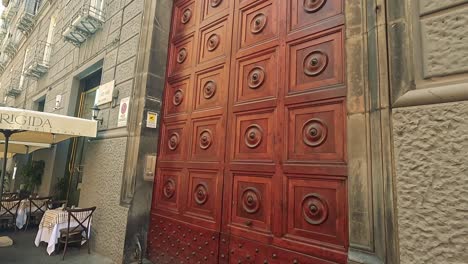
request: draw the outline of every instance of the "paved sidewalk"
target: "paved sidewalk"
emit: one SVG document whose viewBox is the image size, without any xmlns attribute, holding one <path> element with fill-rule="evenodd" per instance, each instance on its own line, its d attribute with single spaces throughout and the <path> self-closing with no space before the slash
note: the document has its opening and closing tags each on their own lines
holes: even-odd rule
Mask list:
<svg viewBox="0 0 468 264">
<path fill-rule="evenodd" d="M 35 236 L 37 232 L 37 229 L 33 229 L 26 232 L 21 230 L 16 233 L 12 232 L 6 232 L 0 231 L 0 236 L 6 235 L 13 239 L 14 243 L 12 247 L 0 248 L 0 263 L 3 264 L 84 264 L 112 264 L 113 262 L 109 259 L 99 255 L 92 251 L 90 256 L 87 253 L 87 247 L 83 246 L 81 250 L 77 247 L 71 247 L 67 249 L 67 253 L 65 257 L 65 261 L 62 261 L 62 251 L 49 256 L 46 251 L 46 243 L 41 243 L 40 247 L 35 247 L 34 242 Z"/>
</svg>

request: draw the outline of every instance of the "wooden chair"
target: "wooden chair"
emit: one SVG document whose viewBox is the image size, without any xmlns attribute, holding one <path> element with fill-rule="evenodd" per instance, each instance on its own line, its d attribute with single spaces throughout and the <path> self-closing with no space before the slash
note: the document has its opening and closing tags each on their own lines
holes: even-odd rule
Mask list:
<svg viewBox="0 0 468 264">
<path fill-rule="evenodd" d="M 11 220 L 14 227 L 15 232 L 17 231 L 16 220 L 19 207 L 21 203 L 21 199 L 17 198 L 12 198 L 14 199 L 2 199 L 1 203 L 0 212 L 0 221 L 6 220 L 8 225 L 10 220 Z"/>
<path fill-rule="evenodd" d="M 89 229 L 94 211 L 96 210 L 96 207 L 89 208 L 73 209 L 68 208 L 66 209 L 68 213 L 68 223 L 67 228 L 61 229 L 58 243 L 59 243 L 58 248 L 62 244 L 64 244 L 64 249 L 62 259 L 63 261 L 64 259 L 68 243 L 80 243 L 80 247 L 83 241 L 88 244 L 88 254 L 90 254 L 90 238 Z M 74 227 L 70 226 L 72 221 L 78 224 Z"/>
<path fill-rule="evenodd" d="M 33 198 L 35 197 L 31 197 L 27 200 L 29 200 L 29 213 L 27 219 L 27 223 L 25 228 L 25 232 L 26 231 L 30 223 L 32 218 L 39 219 L 37 218 L 42 218 L 42 217 L 47 209 L 47 205 L 48 205 L 52 198 L 53 197 L 39 197 Z"/>
</svg>

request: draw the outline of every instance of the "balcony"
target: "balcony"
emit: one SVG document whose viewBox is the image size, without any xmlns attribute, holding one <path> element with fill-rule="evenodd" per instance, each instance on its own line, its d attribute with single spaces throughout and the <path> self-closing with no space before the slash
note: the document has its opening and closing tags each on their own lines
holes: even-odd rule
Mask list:
<svg viewBox="0 0 468 264">
<path fill-rule="evenodd" d="M 16 71 L 12 71 L 9 76 L 8 81 L 6 85 L 6 96 L 11 97 L 16 97 L 20 95 L 22 91 L 20 84 L 21 75 L 20 73 Z"/>
<path fill-rule="evenodd" d="M 0 20 L 0 43 L 2 43 L 7 34 L 8 31 L 6 22 L 2 20 Z"/>
<path fill-rule="evenodd" d="M 1 16 L 1 18 L 5 20 L 6 22 L 10 22 L 15 15 L 17 14 L 19 7 L 20 1 L 18 0 L 11 0 L 10 2 L 9 0 L 8 6 L 6 6 Z"/>
<path fill-rule="evenodd" d="M 41 78 L 44 74 L 48 72 L 49 68 L 49 64 L 51 52 L 52 49 L 51 44 L 43 41 L 40 41 L 34 45 L 32 49 L 28 55 L 25 59 L 25 63 L 24 74 L 25 76 L 37 79 Z"/>
<path fill-rule="evenodd" d="M 0 75 L 3 74 L 7 65 L 9 60 L 8 56 L 7 56 L 3 53 L 1 53 L 0 56 Z"/>
<path fill-rule="evenodd" d="M 4 40 L 2 48 L 3 48 L 3 52 L 11 58 L 13 58 L 15 56 L 21 40 L 23 36 L 24 35 L 20 32 L 14 32 L 7 35 L 5 40 Z"/>
<path fill-rule="evenodd" d="M 64 27 L 62 31 L 62 35 L 65 41 L 69 42 L 76 46 L 79 46 L 100 29 L 101 29 L 105 21 L 104 16 L 102 5 L 98 7 L 96 4 L 84 4 L 77 10 L 75 14 L 70 21 Z M 95 3 L 97 1 L 91 1 L 91 3 Z"/>
<path fill-rule="evenodd" d="M 38 12 L 41 6 L 41 0 L 23 0 L 19 8 L 18 23 L 18 28 L 22 33 L 26 35 L 30 33 L 32 30 L 35 24 L 36 20 L 36 15 Z"/>
</svg>

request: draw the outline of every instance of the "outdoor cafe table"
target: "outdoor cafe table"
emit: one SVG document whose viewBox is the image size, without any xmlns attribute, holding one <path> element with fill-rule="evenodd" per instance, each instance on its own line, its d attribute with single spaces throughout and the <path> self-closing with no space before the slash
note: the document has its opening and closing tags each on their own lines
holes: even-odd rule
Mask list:
<svg viewBox="0 0 468 264">
<path fill-rule="evenodd" d="M 68 225 L 68 212 L 59 207 L 58 209 L 48 210 L 45 213 L 41 221 L 38 232 L 35 239 L 35 246 L 39 247 L 40 242 L 44 242 L 48 243 L 47 252 L 50 256 L 55 250 L 55 246 L 58 242 L 59 237 L 61 229 L 66 229 Z M 85 212 L 81 213 L 76 213 L 74 214 L 80 221 L 86 218 L 89 212 Z M 70 227 L 74 227 L 79 224 L 71 218 Z M 88 228 L 91 229 L 91 223 Z M 87 224 L 88 219 L 84 224 Z M 90 232 L 87 233 L 90 234 Z"/>
<path fill-rule="evenodd" d="M 27 218 L 27 214 L 29 211 L 29 200 L 27 199 L 22 199 L 20 203 L 17 214 L 16 221 L 16 225 L 20 230 L 26 224 Z M 16 202 L 8 202 L 2 201 L 2 205 L 7 208 L 11 208 L 14 204 Z M 4 212 L 5 210 L 4 208 L 0 208 L 0 214 Z"/>
</svg>

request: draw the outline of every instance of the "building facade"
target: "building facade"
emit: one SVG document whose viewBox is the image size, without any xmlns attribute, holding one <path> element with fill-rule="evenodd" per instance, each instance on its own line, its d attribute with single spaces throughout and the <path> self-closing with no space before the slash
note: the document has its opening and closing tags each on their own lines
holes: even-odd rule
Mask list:
<svg viewBox="0 0 468 264">
<path fill-rule="evenodd" d="M 1 86 L 6 105 L 91 118 L 90 109 L 94 87 L 114 81 L 115 101 L 100 106 L 98 139 L 87 142 L 73 142 L 34 154 L 35 159 L 47 160 L 45 177 L 39 191 L 48 194 L 70 165 L 69 153 L 81 145 L 83 150 L 76 152 L 79 192 L 75 192 L 81 206 L 96 205 L 98 209 L 93 224 L 95 250 L 114 259 L 118 263 L 130 263 L 143 256 L 155 261 L 183 258 L 203 259 L 197 248 L 187 253 L 170 249 L 181 240 L 187 249 L 194 245 L 204 248 L 205 239 L 190 236 L 190 242 L 177 229 L 178 224 L 203 236 L 213 231 L 216 242 L 206 241 L 215 253 L 214 259 L 222 263 L 236 263 L 249 256 L 257 261 L 299 263 L 315 258 L 342 263 L 463 263 L 468 259 L 467 194 L 468 70 L 467 66 L 468 0 L 372 1 L 319 1 L 135 0 L 73 1 L 42 1 L 41 5 L 31 5 L 37 14 L 31 27 L 21 6 L 16 10 L 9 3 L 4 13 L 0 37 L 5 32 L 0 56 Z M 307 154 L 294 156 L 292 164 L 300 166 L 317 165 L 309 171 L 292 168 L 283 171 L 301 192 L 294 196 L 309 207 L 296 212 L 285 209 L 296 206 L 271 192 L 271 186 L 289 188 L 271 174 L 284 164 L 274 151 L 261 152 L 257 147 L 269 140 L 264 125 L 279 135 L 270 145 L 282 153 L 281 142 L 289 141 L 268 125 L 270 110 L 303 114 L 312 133 L 303 134 L 307 147 L 316 147 L 317 133 L 324 130 L 315 119 L 328 120 L 326 116 L 314 116 L 317 107 L 342 98 L 344 133 L 334 139 L 342 140 L 343 154 L 320 157 L 321 161 L 333 158 L 342 162 L 315 164 L 316 153 L 301 147 L 302 141 L 293 141 Z M 214 116 L 241 116 L 240 129 L 250 121 L 247 114 L 255 111 L 257 126 L 246 125 L 253 132 L 242 138 L 251 146 L 244 149 L 232 142 L 234 164 L 229 164 L 231 152 L 223 160 L 221 146 L 217 161 L 208 160 L 196 147 L 207 150 L 216 145 L 216 125 L 196 110 L 207 105 Z M 91 16 L 102 24 L 98 30 L 74 38 L 70 27 L 79 9 L 85 5 L 103 8 Z M 211 205 L 213 171 L 220 168 L 234 171 L 217 177 L 233 184 L 220 185 L 227 191 L 237 183 L 239 188 L 220 196 L 215 217 L 209 218 L 212 212 L 201 207 Z M 281 205 L 279 212 L 306 220 L 283 225 L 278 213 L 270 223 L 257 212 L 273 212 Z M 183 164 L 176 164 L 178 157 L 169 153 L 185 148 L 179 139 L 189 138 L 200 135 L 200 144 L 188 144 Z M 129 113 L 126 126 L 118 127 L 120 100 L 130 96 Z M 223 94 L 227 100 L 213 106 L 207 102 L 226 86 L 231 90 L 246 86 L 242 93 Z M 310 60 L 310 64 L 284 63 L 293 52 Z M 326 185 L 332 182 L 345 183 L 336 202 L 323 189 L 338 190 L 340 185 Z M 329 77 L 318 93 L 309 93 L 323 72 Z M 292 72 L 302 67 L 309 77 L 298 77 L 298 82 L 287 83 L 284 76 L 303 76 Z M 271 87 L 288 83 L 292 90 L 277 86 L 278 97 L 268 93 L 276 89 L 261 89 L 264 81 Z M 342 43 L 340 58 L 338 44 L 326 61 L 323 52 L 331 52 L 328 46 L 317 44 L 322 43 Z M 325 61 L 343 73 L 335 75 L 319 67 Z M 181 133 L 198 117 L 200 131 Z M 30 61 L 45 59 L 49 48 L 50 54 L 47 70 Z M 179 235 L 170 241 L 159 236 L 165 228 Z M 276 169 L 251 164 L 270 158 Z M 343 222 L 344 230 L 324 224 L 330 219 Z M 269 82 L 275 67 L 280 68 L 277 82 Z M 231 69 L 219 79 L 214 75 L 223 67 Z M 250 77 L 247 81 L 233 85 L 226 81 Z M 185 105 L 186 117 L 177 117 L 180 107 Z M 153 112 L 157 114 L 156 129 L 150 121 Z M 236 67 L 244 67 L 245 74 L 236 74 Z M 340 88 L 345 92 L 336 94 L 326 91 Z M 251 90 L 260 91 L 261 97 L 249 94 Z M 325 232 L 334 233 L 334 239 L 326 238 Z M 298 240 L 308 246 L 293 246 Z M 313 245 L 328 249 L 322 251 L 314 249 Z M 202 85 L 203 93 L 193 92 Z M 187 177 L 197 182 L 184 182 Z M 184 193 L 179 199 L 179 186 Z M 283 53 L 287 46 L 292 53 Z M 222 216 L 227 211 L 235 215 Z M 270 54 L 277 49 L 277 57 Z M 278 63 L 267 63 L 278 58 Z"/>
<path fill-rule="evenodd" d="M 2 14 L 0 80 L 3 105 L 91 119 L 98 87 L 107 83 L 113 87 L 111 102 L 99 104 L 98 138 L 90 140 L 79 139 L 59 144 L 50 149 L 37 152 L 32 155 L 34 160 L 44 160 L 46 165 L 41 185 L 35 191 L 42 196 L 54 195 L 81 207 L 98 206 L 93 221 L 93 247 L 95 251 L 112 259 L 117 263 L 123 263 L 127 221 L 130 203 L 121 197 L 121 191 L 125 182 L 124 175 L 126 170 L 134 173 L 126 158 L 131 135 L 133 136 L 131 117 L 119 121 L 120 102 L 122 98 L 132 98 L 128 104 L 130 109 L 138 104 L 135 98 L 135 87 L 142 82 L 137 79 L 141 72 L 140 44 L 145 42 L 146 32 L 143 23 L 144 0 L 78 0 L 57 1 L 37 0 L 3 1 L 5 8 Z M 12 172 L 16 162 L 17 174 L 9 186 L 14 190 L 20 189 L 21 171 L 24 158 L 17 156 L 10 166 Z M 67 186 L 72 190 L 68 193 L 63 193 Z"/>
</svg>

